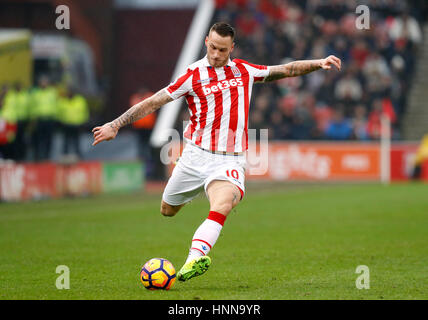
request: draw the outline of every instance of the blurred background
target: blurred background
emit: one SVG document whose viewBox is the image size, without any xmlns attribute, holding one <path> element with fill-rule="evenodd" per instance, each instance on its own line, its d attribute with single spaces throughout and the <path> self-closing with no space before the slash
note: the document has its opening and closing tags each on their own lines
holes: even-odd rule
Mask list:
<svg viewBox="0 0 428 320">
<path fill-rule="evenodd" d="M 428 5 L 426 1 L 380 0 L 354 1 L 324 0 L 94 0 L 0 0 L 0 200 L 11 201 L 157 188 L 165 183 L 171 169 L 159 161 L 160 145 L 149 143 L 162 112 L 151 115 L 123 129 L 115 140 L 92 147 L 92 128 L 114 119 L 131 106 L 166 86 L 180 70 L 180 61 L 192 62 L 205 56 L 204 38 L 214 21 L 227 21 L 237 29 L 236 44 L 232 58 L 241 58 L 257 64 L 274 65 L 302 59 L 320 59 L 332 54 L 342 59 L 342 71 L 315 72 L 308 75 L 254 86 L 250 111 L 249 129 L 269 129 L 269 167 L 267 173 L 247 179 L 285 181 L 404 181 L 412 179 L 428 179 L 428 139 L 422 140 L 428 132 L 427 88 L 428 84 Z M 362 4 L 370 8 L 369 29 L 356 29 L 357 6 Z M 177 116 L 168 120 L 181 133 L 188 116 L 186 105 L 180 100 Z"/>
</svg>

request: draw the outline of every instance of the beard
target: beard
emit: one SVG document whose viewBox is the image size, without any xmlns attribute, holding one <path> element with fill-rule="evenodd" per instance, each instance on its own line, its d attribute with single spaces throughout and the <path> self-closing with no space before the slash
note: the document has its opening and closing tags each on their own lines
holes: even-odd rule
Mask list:
<svg viewBox="0 0 428 320">
<path fill-rule="evenodd" d="M 209 58 L 209 61 L 212 66 L 218 68 L 216 67 L 221 67 L 227 64 L 228 58 L 224 59 L 225 60 L 218 59 L 216 60 L 212 58 Z"/>
</svg>

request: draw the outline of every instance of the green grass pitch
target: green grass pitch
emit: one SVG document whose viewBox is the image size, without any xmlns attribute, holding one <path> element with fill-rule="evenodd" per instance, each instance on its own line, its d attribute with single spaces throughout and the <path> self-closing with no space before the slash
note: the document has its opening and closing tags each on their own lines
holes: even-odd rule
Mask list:
<svg viewBox="0 0 428 320">
<path fill-rule="evenodd" d="M 200 196 L 173 218 L 162 217 L 159 211 L 160 195 L 108 195 L 90 198 L 80 198 L 19 204 L 0 204 L 0 299 L 227 299 L 428 299 L 428 184 L 413 183 L 384 186 L 378 184 L 268 187 L 260 184 L 249 188 L 243 201 L 227 219 L 220 238 L 210 254 L 213 264 L 206 274 L 183 283 L 177 281 L 170 291 L 149 291 L 144 288 L 139 279 L 140 268 L 149 258 L 162 257 L 170 260 L 178 271 L 186 258 L 193 233 L 208 214 L 209 207 L 204 195 Z M 58 290 L 55 285 L 58 275 L 55 271 L 58 265 L 67 265 L 70 270 L 70 290 Z M 370 269 L 370 289 L 356 289 L 356 267 L 364 264 Z"/>
</svg>

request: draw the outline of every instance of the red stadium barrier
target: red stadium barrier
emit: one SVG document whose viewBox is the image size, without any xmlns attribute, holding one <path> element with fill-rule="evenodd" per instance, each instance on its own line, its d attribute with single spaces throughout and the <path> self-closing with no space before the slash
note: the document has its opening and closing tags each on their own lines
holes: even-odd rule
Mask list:
<svg viewBox="0 0 428 320">
<path fill-rule="evenodd" d="M 360 143 L 299 143 L 277 142 L 269 142 L 269 162 L 266 173 L 262 175 L 252 175 L 250 166 L 248 178 L 250 180 L 264 179 L 284 181 L 293 180 L 379 180 L 380 174 L 380 153 L 378 144 Z M 250 164 L 255 162 L 248 158 Z"/>
<path fill-rule="evenodd" d="M 259 153 L 260 149 L 254 144 L 250 145 L 250 149 L 258 152 L 248 152 L 247 158 L 248 162 L 247 180 L 302 181 L 380 181 L 380 148 L 378 143 L 311 143 L 269 142 L 267 157 Z M 141 179 L 135 179 L 127 183 L 129 179 L 125 178 L 120 181 L 114 178 L 113 171 L 107 169 L 111 167 L 99 162 L 83 162 L 71 165 L 62 165 L 50 163 L 36 164 L 0 164 L 0 201 L 19 201 L 49 198 L 56 198 L 69 195 L 76 196 L 106 192 L 113 190 L 136 190 L 142 186 L 144 177 L 141 171 Z M 408 180 L 411 172 L 414 158 L 418 147 L 417 143 L 399 143 L 391 145 L 390 164 L 391 181 L 399 181 Z M 132 176 L 139 176 L 141 166 L 134 163 L 134 167 L 127 164 L 118 164 L 118 173 L 121 177 Z M 422 179 L 428 180 L 428 162 L 425 162 L 422 169 Z M 255 174 L 251 172 L 256 166 L 267 169 L 261 174 Z M 180 148 L 172 148 L 175 150 L 171 159 L 175 159 L 179 152 Z M 172 163 L 168 169 L 171 174 L 173 167 Z"/>
<path fill-rule="evenodd" d="M 56 164 L 52 163 L 24 164 L 4 164 L 0 165 L 0 201 L 18 201 L 35 200 L 47 198 L 57 198 L 67 196 L 81 196 L 106 192 L 125 191 L 131 191 L 140 189 L 144 184 L 143 168 L 142 164 L 138 162 L 112 163 L 95 162 L 81 162 L 73 164 Z"/>
<path fill-rule="evenodd" d="M 421 170 L 421 179 L 425 181 L 428 181 L 428 160 L 427 160 L 423 162 Z"/>
<path fill-rule="evenodd" d="M 287 142 L 271 141 L 269 143 L 267 160 L 260 152 L 259 144 L 250 144 L 250 151 L 247 155 L 247 180 L 265 180 L 288 181 L 302 180 L 313 181 L 380 181 L 380 146 L 378 142 L 368 143 L 355 142 L 351 143 L 325 142 Z M 391 181 L 401 181 L 409 179 L 414 157 L 417 149 L 418 143 L 400 143 L 391 145 L 390 162 Z M 173 147 L 171 160 L 177 158 L 180 148 Z M 258 168 L 266 168 L 266 172 L 260 175 L 260 170 L 251 170 Z M 170 175 L 174 165 L 172 164 L 167 168 Z"/>
<path fill-rule="evenodd" d="M 46 163 L 42 164 L 14 164 L 2 165 L 0 168 L 0 199 L 7 201 L 17 201 L 34 199 L 53 198 L 60 196 L 60 192 L 57 188 L 57 165 L 50 163 Z"/>
<path fill-rule="evenodd" d="M 82 162 L 71 165 L 62 165 L 57 167 L 58 183 L 59 183 L 58 188 L 63 196 L 69 195 L 74 196 L 93 194 L 97 194 L 102 192 L 102 162 Z"/>
<path fill-rule="evenodd" d="M 408 180 L 411 174 L 412 168 L 413 170 L 414 158 L 418 147 L 418 143 L 408 143 L 404 144 L 396 144 L 391 146 L 391 181 L 403 181 Z"/>
</svg>

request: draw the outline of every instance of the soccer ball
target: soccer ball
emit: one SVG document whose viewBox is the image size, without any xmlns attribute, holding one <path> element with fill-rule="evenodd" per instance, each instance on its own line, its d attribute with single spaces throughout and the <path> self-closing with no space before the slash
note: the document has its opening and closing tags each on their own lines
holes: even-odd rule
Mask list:
<svg viewBox="0 0 428 320">
<path fill-rule="evenodd" d="M 140 273 L 140 278 L 145 288 L 152 290 L 160 289 L 169 290 L 173 285 L 176 279 L 176 273 L 172 263 L 165 259 L 161 258 L 154 258 L 145 263 Z"/>
</svg>

